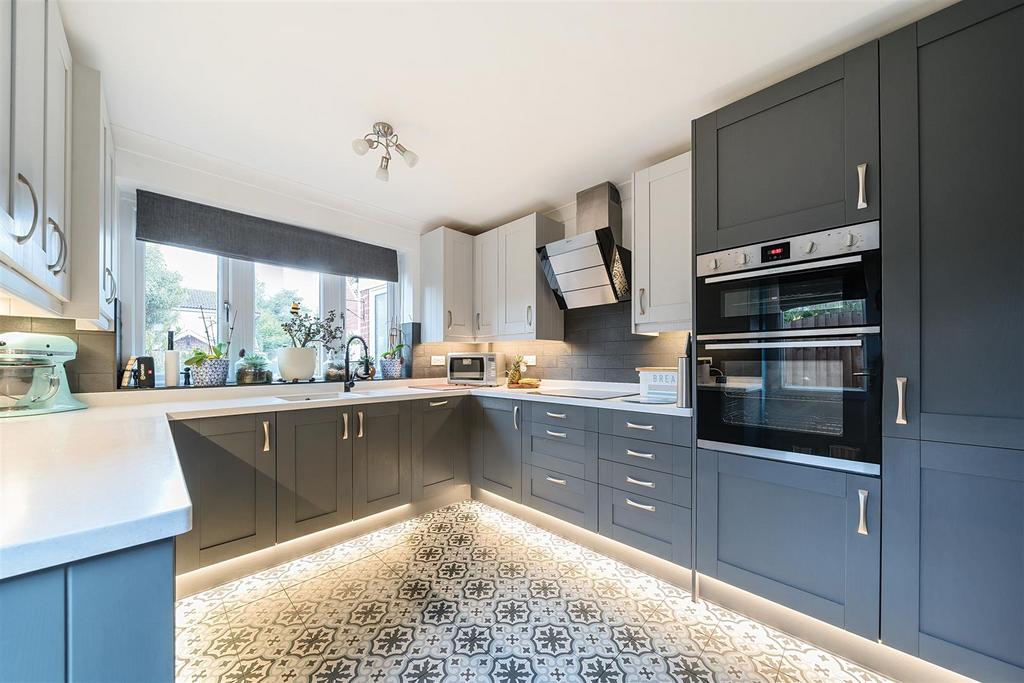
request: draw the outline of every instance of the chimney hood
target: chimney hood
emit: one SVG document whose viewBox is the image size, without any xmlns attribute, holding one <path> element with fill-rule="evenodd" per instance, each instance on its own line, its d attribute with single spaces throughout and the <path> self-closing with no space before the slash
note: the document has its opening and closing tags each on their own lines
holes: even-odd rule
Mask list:
<svg viewBox="0 0 1024 683">
<path fill-rule="evenodd" d="M 621 246 L 622 230 L 622 214 L 620 197 L 617 189 L 610 181 L 576 193 L 576 235 L 538 248 L 542 269 L 561 309 L 565 310 L 625 301 L 630 299 L 631 252 Z"/>
</svg>

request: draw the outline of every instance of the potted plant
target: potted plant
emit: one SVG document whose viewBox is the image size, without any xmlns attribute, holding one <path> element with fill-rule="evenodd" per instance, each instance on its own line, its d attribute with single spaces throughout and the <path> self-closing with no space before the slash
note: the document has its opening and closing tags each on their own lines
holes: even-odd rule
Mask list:
<svg viewBox="0 0 1024 683">
<path fill-rule="evenodd" d="M 197 347 L 183 363 L 190 368 L 193 382 L 196 387 L 221 386 L 226 385 L 230 362 L 226 355 L 230 346 L 234 328 L 234 320 L 232 320 L 229 327 L 227 341 L 214 343 L 215 336 L 210 334 L 210 326 L 205 315 L 205 310 L 200 306 L 200 311 L 207 343 L 207 351 Z"/>
<path fill-rule="evenodd" d="M 279 371 L 282 378 L 287 381 L 310 380 L 316 372 L 317 350 L 314 345 L 319 343 L 328 348 L 344 336 L 344 326 L 335 324 L 337 316 L 335 311 L 331 310 L 322 318 L 300 310 L 299 306 L 296 302 L 291 308 L 291 318 L 281 326 L 291 340 L 293 346 L 279 349 L 277 358 Z"/>
<path fill-rule="evenodd" d="M 406 345 L 401 342 L 402 335 L 401 330 L 396 324 L 392 324 L 389 329 L 389 349 L 380 355 L 380 367 L 383 379 L 399 379 L 402 374 L 403 359 L 402 352 Z"/>
<path fill-rule="evenodd" d="M 247 355 L 244 349 L 240 352 L 240 359 L 236 362 L 235 369 L 236 384 L 267 384 L 272 382 L 272 374 L 268 357 L 263 352 L 254 352 Z"/>
<path fill-rule="evenodd" d="M 363 353 L 356 363 L 356 368 L 350 371 L 356 379 L 374 379 L 376 372 L 376 357 Z M 369 372 L 368 376 L 362 377 L 362 368 L 367 366 L 369 367 Z"/>
</svg>

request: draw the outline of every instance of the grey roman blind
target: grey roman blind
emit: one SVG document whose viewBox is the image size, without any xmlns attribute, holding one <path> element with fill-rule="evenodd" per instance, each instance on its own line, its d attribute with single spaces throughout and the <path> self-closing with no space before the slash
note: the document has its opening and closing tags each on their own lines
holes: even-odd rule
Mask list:
<svg viewBox="0 0 1024 683">
<path fill-rule="evenodd" d="M 140 240 L 209 252 L 222 256 L 345 276 L 363 277 L 394 282 L 398 281 L 397 251 L 318 231 L 260 218 L 146 191 L 138 190 L 137 195 L 136 236 Z"/>
</svg>

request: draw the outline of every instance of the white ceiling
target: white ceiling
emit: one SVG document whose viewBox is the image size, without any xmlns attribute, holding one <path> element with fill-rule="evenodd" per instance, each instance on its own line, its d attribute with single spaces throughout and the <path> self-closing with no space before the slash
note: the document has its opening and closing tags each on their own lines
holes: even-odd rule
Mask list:
<svg viewBox="0 0 1024 683">
<path fill-rule="evenodd" d="M 633 170 L 690 148 L 690 119 L 947 5 L 950 0 L 802 2 L 560 3 L 362 3 L 235 0 L 195 2 L 62 0 L 61 8 L 75 59 L 102 70 L 113 124 L 407 217 L 416 224 L 489 227 L 533 210 L 548 210 L 572 201 L 575 191 L 605 180 L 624 181 Z M 390 184 L 374 180 L 376 156 L 356 157 L 349 145 L 378 119 L 392 122 L 404 143 L 421 155 L 415 170 L 395 160 Z"/>
</svg>

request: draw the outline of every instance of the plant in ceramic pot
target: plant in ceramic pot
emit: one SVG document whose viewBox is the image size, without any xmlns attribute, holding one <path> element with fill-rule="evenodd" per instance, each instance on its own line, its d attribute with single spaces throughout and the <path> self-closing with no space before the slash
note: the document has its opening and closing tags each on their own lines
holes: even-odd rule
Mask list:
<svg viewBox="0 0 1024 683">
<path fill-rule="evenodd" d="M 194 386 L 200 387 L 221 386 L 226 384 L 230 360 L 225 357 L 228 347 L 227 342 L 220 342 L 211 346 L 206 350 L 198 348 L 183 362 L 186 366 L 190 367 Z"/>
<path fill-rule="evenodd" d="M 287 381 L 310 380 L 316 372 L 317 351 L 316 343 L 328 348 L 344 337 L 344 318 L 341 325 L 336 325 L 337 315 L 333 309 L 321 318 L 302 311 L 296 302 L 291 308 L 291 317 L 281 326 L 292 342 L 292 346 L 279 349 L 277 358 L 279 371 L 282 378 Z"/>
<path fill-rule="evenodd" d="M 405 344 L 401 342 L 402 336 L 401 328 L 397 324 L 393 323 L 389 326 L 389 349 L 380 355 L 380 367 L 383 379 L 399 379 L 402 374 L 403 358 L 402 351 L 406 348 Z"/>
</svg>

